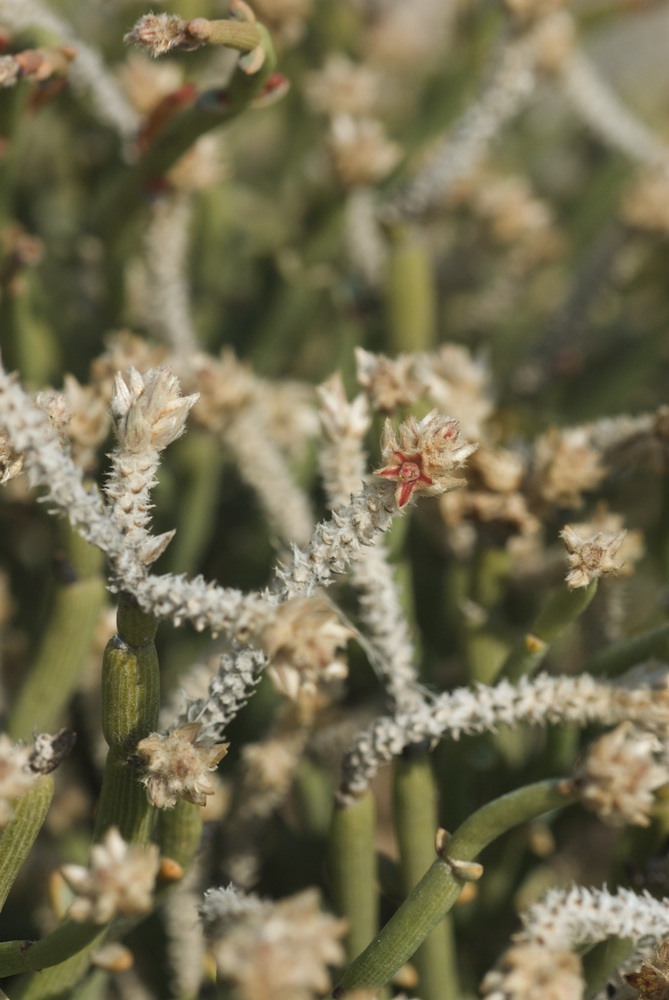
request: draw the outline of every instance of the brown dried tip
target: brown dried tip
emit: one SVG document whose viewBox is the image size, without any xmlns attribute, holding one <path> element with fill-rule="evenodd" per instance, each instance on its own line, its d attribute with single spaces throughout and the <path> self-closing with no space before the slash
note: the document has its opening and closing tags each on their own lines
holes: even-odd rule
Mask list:
<svg viewBox="0 0 669 1000">
<path fill-rule="evenodd" d="M 41 734 L 35 737 L 34 746 L 29 761 L 30 771 L 45 775 L 50 773 L 57 768 L 64 758 L 68 756 L 76 741 L 76 733 L 63 728 L 57 734 Z"/>
</svg>

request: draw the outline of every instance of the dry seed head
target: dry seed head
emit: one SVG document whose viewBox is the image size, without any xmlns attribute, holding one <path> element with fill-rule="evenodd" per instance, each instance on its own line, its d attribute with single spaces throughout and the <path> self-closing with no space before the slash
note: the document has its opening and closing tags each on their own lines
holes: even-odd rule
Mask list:
<svg viewBox="0 0 669 1000">
<path fill-rule="evenodd" d="M 202 725 L 198 722 L 189 722 L 168 733 L 154 733 L 140 741 L 137 746 L 137 752 L 146 764 L 142 780 L 147 790 L 147 798 L 152 805 L 162 809 L 175 807 L 178 798 L 203 807 L 208 795 L 214 795 L 215 788 L 210 776 L 227 752 L 228 744 L 214 744 L 210 739 L 198 744 L 197 739 Z"/>
<path fill-rule="evenodd" d="M 402 152 L 399 145 L 389 140 L 385 135 L 383 125 L 378 120 L 370 118 L 354 118 L 348 115 L 340 115 L 332 120 L 328 141 L 328 146 L 336 175 L 345 187 L 365 186 L 377 183 L 393 171 L 401 159 Z"/>
<path fill-rule="evenodd" d="M 497 967 L 486 975 L 481 984 L 481 989 L 486 1000 L 582 1000 L 585 985 L 580 960 L 572 951 L 558 950 L 530 943 L 511 946 L 503 955 Z"/>
<path fill-rule="evenodd" d="M 373 407 L 383 413 L 392 414 L 400 407 L 411 406 L 419 399 L 424 387 L 420 379 L 415 374 L 415 359 L 412 355 L 401 354 L 392 359 L 381 354 L 374 354 L 357 347 L 355 353 L 358 382 L 366 392 Z"/>
<path fill-rule="evenodd" d="M 116 827 L 111 827 L 106 833 L 102 841 L 91 848 L 91 869 L 76 865 L 64 865 L 61 869 L 64 878 L 77 897 L 69 908 L 69 917 L 79 922 L 105 924 L 118 915 L 135 915 L 148 912 L 153 906 L 152 894 L 159 865 L 159 851 L 156 844 L 146 848 L 126 843 Z"/>
<path fill-rule="evenodd" d="M 573 589 L 586 587 L 597 577 L 608 574 L 618 575 L 622 567 L 620 562 L 616 557 L 624 541 L 626 535 L 625 531 L 615 533 L 601 532 L 585 537 L 580 536 L 573 526 L 566 525 L 559 534 L 565 544 L 570 569 L 566 577 L 567 586 Z"/>
<path fill-rule="evenodd" d="M 630 723 L 624 723 L 597 740 L 574 770 L 573 780 L 569 784 L 586 808 L 596 813 L 603 822 L 615 827 L 629 825 L 648 826 L 654 803 L 654 792 L 669 781 L 669 767 L 657 757 L 663 746 L 654 735 L 640 730 Z"/>
<path fill-rule="evenodd" d="M 373 112 L 378 99 L 379 81 L 378 75 L 368 66 L 354 63 L 342 53 L 331 53 L 321 71 L 307 73 L 305 85 L 305 97 L 314 110 L 335 117 L 339 115 L 364 116 Z"/>
<path fill-rule="evenodd" d="M 187 22 L 177 15 L 163 14 L 147 14 L 138 20 L 131 31 L 124 36 L 124 43 L 133 44 L 153 57 L 157 57 L 165 54 L 175 48 L 191 48 L 198 47 L 199 42 L 194 42 L 187 32 Z"/>
</svg>

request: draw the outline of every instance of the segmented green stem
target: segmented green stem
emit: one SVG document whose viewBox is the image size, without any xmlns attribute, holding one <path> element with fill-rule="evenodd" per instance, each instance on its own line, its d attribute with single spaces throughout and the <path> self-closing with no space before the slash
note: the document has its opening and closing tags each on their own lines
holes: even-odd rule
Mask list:
<svg viewBox="0 0 669 1000">
<path fill-rule="evenodd" d="M 361 798 L 348 805 L 337 805 L 333 814 L 330 838 L 330 869 L 335 909 L 350 922 L 346 940 L 347 954 L 352 958 L 358 955 L 369 943 L 376 933 L 378 926 L 378 900 L 374 843 L 376 810 L 372 793 L 366 792 Z"/>
<path fill-rule="evenodd" d="M 13 814 L 0 835 L 0 911 L 4 905 L 10 890 L 43 824 L 53 796 L 53 778 L 49 775 L 41 778 L 37 785 L 15 802 Z"/>
<path fill-rule="evenodd" d="M 397 760 L 394 773 L 394 822 L 400 850 L 400 860 L 405 892 L 409 893 L 419 881 L 435 859 L 435 834 L 438 826 L 437 803 L 437 791 L 429 757 L 424 753 L 417 757 Z M 412 959 L 420 977 L 417 991 L 423 1000 L 456 1000 L 459 994 L 452 925 L 448 913 L 427 937 Z"/>
<path fill-rule="evenodd" d="M 355 988 L 376 988 L 385 984 L 416 951 L 430 932 L 453 906 L 462 888 L 463 876 L 451 862 L 456 861 L 471 861 L 489 844 L 511 828 L 572 801 L 559 790 L 562 779 L 541 782 L 521 788 L 489 803 L 466 820 L 450 840 L 446 848 L 447 856 L 436 860 L 396 913 L 366 949 L 349 967 L 333 995 L 340 997 L 345 991 Z"/>
<path fill-rule="evenodd" d="M 500 670 L 500 675 L 514 681 L 534 672 L 546 656 L 550 645 L 565 629 L 579 618 L 590 604 L 596 593 L 598 581 L 596 577 L 586 588 L 570 589 L 563 585 L 551 594 L 528 632 L 514 645 Z"/>
</svg>

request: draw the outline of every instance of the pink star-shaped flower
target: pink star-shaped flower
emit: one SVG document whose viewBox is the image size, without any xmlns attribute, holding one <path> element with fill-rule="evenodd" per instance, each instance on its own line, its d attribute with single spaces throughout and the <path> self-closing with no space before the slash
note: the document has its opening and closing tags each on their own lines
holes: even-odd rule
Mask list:
<svg viewBox="0 0 669 1000">
<path fill-rule="evenodd" d="M 408 454 L 396 449 L 393 453 L 394 463 L 376 471 L 374 475 L 397 480 L 397 487 L 395 491 L 395 495 L 398 506 L 401 510 L 412 498 L 414 490 L 423 485 L 432 485 L 434 480 L 423 471 L 423 457 L 421 453 Z"/>
</svg>

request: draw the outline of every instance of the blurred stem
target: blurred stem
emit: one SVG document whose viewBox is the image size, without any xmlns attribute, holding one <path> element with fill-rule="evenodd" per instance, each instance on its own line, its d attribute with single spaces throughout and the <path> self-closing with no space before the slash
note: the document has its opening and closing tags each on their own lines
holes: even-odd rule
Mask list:
<svg viewBox="0 0 669 1000">
<path fill-rule="evenodd" d="M 169 550 L 169 572 L 193 574 L 207 545 L 207 540 L 212 537 L 216 506 L 219 497 L 220 475 L 222 464 L 222 448 L 213 434 L 194 431 L 190 433 L 185 447 L 180 447 L 175 458 L 177 474 L 180 480 L 177 531 Z"/>
<path fill-rule="evenodd" d="M 584 997 L 590 997 L 598 994 L 605 988 L 607 981 L 625 961 L 629 956 L 634 944 L 632 939 L 610 938 L 595 945 L 583 958 L 583 969 L 586 986 L 584 992 Z"/>
<path fill-rule="evenodd" d="M 435 834 L 438 826 L 437 791 L 429 757 L 424 752 L 417 756 L 405 757 L 396 761 L 394 772 L 394 822 L 400 850 L 400 861 L 405 893 L 409 893 L 420 880 L 433 862 L 435 855 Z M 417 991 L 424 1000 L 456 1000 L 459 992 L 452 922 L 448 913 L 427 937 L 412 959 L 420 977 Z"/>
<path fill-rule="evenodd" d="M 59 348 L 51 327 L 36 310 L 36 302 L 38 295 L 38 278 L 33 266 L 22 264 L 17 266 L 20 272 L 7 281 L 3 281 L 0 290 L 0 326 L 3 336 L 3 352 L 7 353 L 8 364 L 19 371 L 22 381 L 35 388 L 42 387 L 56 377 L 60 370 Z"/>
<path fill-rule="evenodd" d="M 0 976 L 4 977 L 30 970 L 39 973 L 26 978 L 12 993 L 12 1000 L 43 1000 L 47 998 L 59 998 L 63 1000 L 71 995 L 71 989 L 85 973 L 90 963 L 90 954 L 100 943 L 106 932 L 106 927 L 67 921 L 42 940 L 32 943 L 21 940 L 0 943 Z"/>
<path fill-rule="evenodd" d="M 436 343 L 437 309 L 435 285 L 431 259 L 427 247 L 418 232 L 413 227 L 396 225 L 389 232 L 389 247 L 386 289 L 390 347 L 394 354 L 430 351 Z"/>
<path fill-rule="evenodd" d="M 565 629 L 579 618 L 590 604 L 597 591 L 598 581 L 596 577 L 584 588 L 572 589 L 562 586 L 551 593 L 542 609 L 528 632 L 515 644 L 501 668 L 499 675 L 513 681 L 518 681 L 521 677 L 532 674 L 544 659 L 550 645 Z"/>
<path fill-rule="evenodd" d="M 39 652 L 10 716 L 9 731 L 13 739 L 29 739 L 34 732 L 47 732 L 54 728 L 78 681 L 91 648 L 105 598 L 105 584 L 102 575 L 102 556 L 99 550 L 86 542 L 64 522 L 66 561 L 61 576 L 67 577 L 58 584 L 47 627 L 40 644 Z"/>
<path fill-rule="evenodd" d="M 669 622 L 648 631 L 618 641 L 607 646 L 599 653 L 586 662 L 582 672 L 596 676 L 603 675 L 609 677 L 618 676 L 626 670 L 647 659 L 654 655 L 666 660 L 669 650 Z"/>
<path fill-rule="evenodd" d="M 333 784 L 329 772 L 323 767 L 305 758 L 301 762 L 296 774 L 296 791 L 299 799 L 301 816 L 307 833 L 319 837 L 326 837 L 331 824 L 333 811 Z"/>
<path fill-rule="evenodd" d="M 253 74 L 246 73 L 239 62 L 226 88 L 204 91 L 198 95 L 193 103 L 176 112 L 169 120 L 137 162 L 119 172 L 117 179 L 100 198 L 98 210 L 92 228 L 107 241 L 115 241 L 140 209 L 152 186 L 163 180 L 166 173 L 200 136 L 214 128 L 233 119 L 248 108 L 261 93 L 275 69 L 276 58 L 270 35 L 262 25 L 256 24 L 265 57 L 262 67 Z"/>
<path fill-rule="evenodd" d="M 366 947 L 375 935 L 378 925 L 378 913 L 374 840 L 376 812 L 374 798 L 369 791 L 349 805 L 336 805 L 332 820 L 330 839 L 330 867 L 334 905 L 337 912 L 350 922 L 346 942 L 348 958 L 354 958 Z"/>
<path fill-rule="evenodd" d="M 13 804 L 13 814 L 0 835 L 0 911 L 4 905 L 10 890 L 32 847 L 43 824 L 53 797 L 54 785 L 52 775 L 42 776 L 34 787 Z"/>
<path fill-rule="evenodd" d="M 335 992 L 336 997 L 353 988 L 375 988 L 386 983 L 414 953 L 430 932 L 451 908 L 460 894 L 464 882 L 450 862 L 473 860 L 486 846 L 513 827 L 574 801 L 560 792 L 559 787 L 564 778 L 536 783 L 516 790 L 484 806 L 465 821 L 447 844 L 448 858 L 438 858 L 391 919 L 367 948 L 348 968 Z"/>
</svg>

